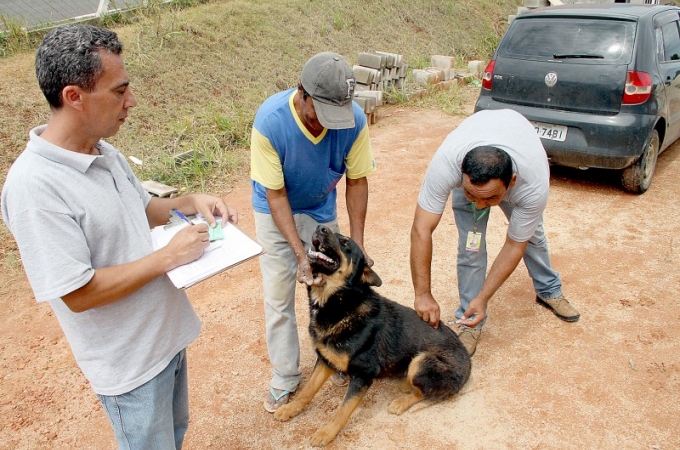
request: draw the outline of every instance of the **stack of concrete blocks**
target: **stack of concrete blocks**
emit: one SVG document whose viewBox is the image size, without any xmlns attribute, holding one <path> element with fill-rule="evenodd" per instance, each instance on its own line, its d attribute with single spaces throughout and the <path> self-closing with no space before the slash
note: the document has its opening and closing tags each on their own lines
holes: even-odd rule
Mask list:
<svg viewBox="0 0 680 450">
<path fill-rule="evenodd" d="M 516 16 L 536 8 L 551 6 L 556 6 L 561 5 L 567 3 L 573 3 L 573 1 L 565 0 L 523 0 L 523 6 L 518 6 L 516 14 L 508 16 L 508 24 L 511 24 L 514 20 Z M 592 0 L 589 2 L 593 2 Z M 607 0 L 612 1 L 614 0 Z"/>
<path fill-rule="evenodd" d="M 462 75 L 457 73 L 455 69 L 455 60 L 453 56 L 436 55 L 431 56 L 431 66 L 423 69 L 415 69 L 412 71 L 414 82 L 421 86 L 433 85 L 438 88 L 450 87 L 451 85 L 461 83 L 462 81 Z"/>
<path fill-rule="evenodd" d="M 374 124 L 377 119 L 377 108 L 383 105 L 385 96 L 383 94 L 392 88 L 401 89 L 407 74 L 408 66 L 403 61 L 402 55 L 378 51 L 374 52 L 359 52 L 358 65 L 353 66 L 356 82 L 354 99 L 364 110 L 369 124 Z"/>
</svg>

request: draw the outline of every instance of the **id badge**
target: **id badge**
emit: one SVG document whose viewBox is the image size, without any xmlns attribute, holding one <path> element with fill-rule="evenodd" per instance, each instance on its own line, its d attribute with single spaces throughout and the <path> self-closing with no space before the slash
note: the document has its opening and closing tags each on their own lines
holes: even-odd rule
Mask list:
<svg viewBox="0 0 680 450">
<path fill-rule="evenodd" d="M 480 248 L 482 236 L 482 233 L 470 231 L 468 234 L 466 244 L 466 251 L 474 252 L 478 252 Z"/>
</svg>

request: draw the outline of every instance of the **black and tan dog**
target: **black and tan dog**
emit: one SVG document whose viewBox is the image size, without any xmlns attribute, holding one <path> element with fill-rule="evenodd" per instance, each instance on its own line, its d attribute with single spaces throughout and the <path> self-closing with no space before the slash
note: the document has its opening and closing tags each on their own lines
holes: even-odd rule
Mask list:
<svg viewBox="0 0 680 450">
<path fill-rule="evenodd" d="M 379 377 L 404 378 L 410 385 L 410 394 L 392 401 L 388 411 L 398 415 L 423 399 L 442 400 L 455 395 L 470 377 L 471 363 L 467 352 L 454 332 L 442 323 L 436 330 L 418 317 L 415 311 L 383 297 L 372 290 L 371 286 L 380 286 L 383 282 L 368 265 L 363 252 L 355 242 L 320 225 L 313 235 L 313 249 L 307 255 L 314 273 L 322 275 L 325 284 L 308 288 L 310 312 L 309 332 L 318 357 L 313 374 L 299 394 L 289 403 L 280 407 L 274 414 L 275 419 L 285 421 L 299 414 L 333 373 L 341 371 L 349 375 L 350 381 L 345 398 L 331 421 L 313 435 L 311 445 L 320 446 L 330 443 L 346 423 L 374 380 Z"/>
</svg>

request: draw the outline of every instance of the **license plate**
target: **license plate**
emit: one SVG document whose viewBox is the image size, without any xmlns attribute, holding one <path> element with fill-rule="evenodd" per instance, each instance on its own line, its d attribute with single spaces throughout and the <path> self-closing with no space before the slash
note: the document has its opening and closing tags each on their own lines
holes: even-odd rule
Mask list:
<svg viewBox="0 0 680 450">
<path fill-rule="evenodd" d="M 536 122 L 531 122 L 540 138 L 558 141 L 562 142 L 565 141 L 567 134 L 567 127 L 563 126 L 546 123 Z"/>
</svg>

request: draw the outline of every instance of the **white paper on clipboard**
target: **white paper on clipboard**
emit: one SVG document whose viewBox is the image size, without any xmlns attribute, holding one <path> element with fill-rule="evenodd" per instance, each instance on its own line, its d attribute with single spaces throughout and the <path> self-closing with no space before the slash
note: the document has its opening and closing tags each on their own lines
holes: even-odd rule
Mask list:
<svg viewBox="0 0 680 450">
<path fill-rule="evenodd" d="M 166 274 L 177 288 L 184 289 L 238 264 L 264 253 L 263 248 L 231 222 L 227 222 L 227 226 L 223 226 L 224 239 L 213 241 L 199 259 L 171 270 Z M 175 234 L 189 224 L 181 223 L 156 227 L 151 231 L 154 250 L 157 250 L 167 245 Z M 195 223 L 205 222 L 203 218 L 191 219 Z"/>
</svg>

